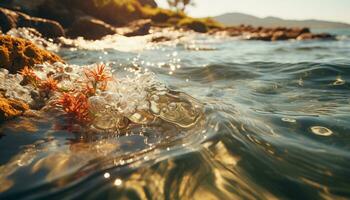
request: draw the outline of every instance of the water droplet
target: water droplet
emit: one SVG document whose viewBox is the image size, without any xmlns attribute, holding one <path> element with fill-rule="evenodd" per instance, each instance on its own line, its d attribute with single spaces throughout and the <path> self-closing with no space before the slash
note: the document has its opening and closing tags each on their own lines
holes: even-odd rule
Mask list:
<svg viewBox="0 0 350 200">
<path fill-rule="evenodd" d="M 331 130 L 325 127 L 319 126 L 315 126 L 311 127 L 311 130 L 314 134 L 322 136 L 330 136 L 334 133 Z"/>
</svg>

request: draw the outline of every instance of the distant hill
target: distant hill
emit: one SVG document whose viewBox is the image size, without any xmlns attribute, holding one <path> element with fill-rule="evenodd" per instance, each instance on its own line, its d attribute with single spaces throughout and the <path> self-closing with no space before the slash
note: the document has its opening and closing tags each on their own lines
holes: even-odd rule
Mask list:
<svg viewBox="0 0 350 200">
<path fill-rule="evenodd" d="M 271 17 L 261 18 L 241 13 L 229 13 L 218 16 L 213 18 L 225 25 L 232 26 L 244 24 L 249 25 L 255 26 L 272 27 L 280 26 L 287 27 L 307 27 L 315 29 L 326 28 L 350 28 L 350 24 L 343 23 L 318 20 L 287 20 L 275 17 Z"/>
</svg>

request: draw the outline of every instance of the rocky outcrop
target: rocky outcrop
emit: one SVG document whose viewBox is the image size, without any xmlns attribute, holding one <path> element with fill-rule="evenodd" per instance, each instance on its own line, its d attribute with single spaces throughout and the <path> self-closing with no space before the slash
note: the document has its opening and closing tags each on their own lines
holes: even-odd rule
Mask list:
<svg viewBox="0 0 350 200">
<path fill-rule="evenodd" d="M 125 27 L 121 28 L 117 28 L 117 33 L 128 37 L 136 36 L 140 36 L 147 35 L 150 33 L 151 24 L 151 20 L 147 19 L 145 20 L 137 20 L 129 24 Z"/>
<path fill-rule="evenodd" d="M 143 6 L 148 6 L 154 8 L 158 7 L 157 6 L 157 2 L 156 4 L 155 0 L 139 0 L 140 4 Z"/>
<path fill-rule="evenodd" d="M 259 27 L 255 27 L 242 25 L 234 27 L 229 27 L 221 29 L 213 33 L 215 34 L 219 33 L 220 34 L 224 33 L 224 35 L 233 36 L 243 36 L 244 39 L 251 40 L 274 41 L 288 40 L 293 39 L 301 40 L 318 39 L 335 39 L 335 36 L 328 34 L 317 34 L 311 33 L 309 28 L 295 28 L 277 27 L 273 28 Z"/>
<path fill-rule="evenodd" d="M 45 37 L 50 38 L 56 38 L 62 36 L 64 36 L 64 31 L 61 25 L 57 22 L 50 20 L 40 18 L 32 17 L 23 13 L 10 10 L 4 8 L 0 8 L 0 26 L 1 30 L 5 33 L 9 31 L 9 30 L 13 28 L 24 27 L 34 28 L 35 29 L 39 32 Z"/>
<path fill-rule="evenodd" d="M 64 28 L 68 28 L 77 20 L 81 17 L 86 16 L 86 14 L 82 11 L 75 7 L 78 6 L 78 5 L 75 0 L 45 0 L 43 3 L 38 5 L 34 11 L 34 15 L 44 18 L 54 20 L 60 23 Z M 38 1 L 40 0 L 35 0 Z"/>
<path fill-rule="evenodd" d="M 127 36 L 147 35 L 151 26 L 153 27 L 165 28 L 172 27 L 176 29 L 192 30 L 197 32 L 230 36 L 241 36 L 245 39 L 250 40 L 277 41 L 295 39 L 299 40 L 320 39 L 335 39 L 335 36 L 327 34 L 312 34 L 308 28 L 295 28 L 277 27 L 273 28 L 255 27 L 243 25 L 234 27 L 224 27 L 219 23 L 209 18 L 192 18 L 181 12 L 175 12 L 167 9 L 157 8 L 156 0 L 125 0 L 121 1 L 113 0 L 102 1 L 90 0 L 12 0 L 6 0 L 0 3 L 0 4 L 15 9 L 23 10 L 31 15 L 49 19 L 52 20 L 46 20 L 29 16 L 22 13 L 1 9 L 0 14 L 1 30 L 6 33 L 9 29 L 19 27 L 28 27 L 36 29 L 45 37 L 56 37 L 64 35 L 63 30 L 56 20 L 68 31 L 68 36 L 75 38 L 82 35 L 85 39 L 97 40 L 106 35 L 113 34 L 117 32 Z M 143 23 L 143 19 L 150 19 L 151 23 Z M 88 19 L 84 16 L 92 16 Z M 141 20 L 135 24 L 134 21 Z M 122 27 L 117 29 L 114 27 Z"/>
<path fill-rule="evenodd" d="M 4 97 L 0 95 L 0 122 L 2 122 L 6 120 L 8 120 L 21 115 L 26 111 L 29 109 L 29 105 L 19 100 L 11 99 L 4 98 Z"/>
<path fill-rule="evenodd" d="M 145 16 L 142 10 L 144 6 L 155 8 L 157 5 L 154 0 L 138 0 L 108 1 L 84 0 L 17 0 L 11 3 L 5 3 L 5 6 L 13 8 L 18 8 L 31 15 L 54 20 L 59 22 L 66 28 L 70 27 L 72 23 L 81 17 L 86 15 L 91 16 L 112 25 L 118 25 L 116 26 L 125 25 L 132 21 L 144 18 Z"/>
<path fill-rule="evenodd" d="M 141 19 L 145 17 L 142 9 L 142 5 L 137 1 L 132 0 L 124 1 L 107 1 L 107 3 L 103 3 L 98 1 L 90 0 L 73 0 L 79 4 L 75 6 L 79 8 L 79 9 L 87 15 L 94 17 L 114 26 L 123 26 L 135 20 Z"/>
<path fill-rule="evenodd" d="M 334 40 L 335 38 L 335 36 L 330 34 L 325 33 L 315 34 L 308 33 L 304 33 L 300 35 L 297 38 L 297 40 Z"/>
<path fill-rule="evenodd" d="M 185 19 L 179 22 L 179 26 L 184 28 L 192 30 L 196 32 L 203 33 L 207 33 L 208 31 L 209 30 L 207 24 L 202 21 L 194 19 Z"/>
<path fill-rule="evenodd" d="M 58 56 L 45 50 L 41 49 L 29 41 L 22 39 L 9 36 L 0 36 L 0 67 L 7 69 L 11 73 L 17 73 L 21 70 L 26 66 L 32 66 L 36 64 L 41 64 L 45 62 L 53 63 L 58 62 L 63 62 L 63 60 Z"/>
<path fill-rule="evenodd" d="M 110 25 L 107 24 L 100 20 L 90 17 L 81 17 L 73 23 L 71 27 L 67 32 L 67 36 L 74 38 L 76 38 L 80 36 L 83 37 L 88 40 L 97 40 L 107 35 L 116 34 L 116 29 Z"/>
</svg>

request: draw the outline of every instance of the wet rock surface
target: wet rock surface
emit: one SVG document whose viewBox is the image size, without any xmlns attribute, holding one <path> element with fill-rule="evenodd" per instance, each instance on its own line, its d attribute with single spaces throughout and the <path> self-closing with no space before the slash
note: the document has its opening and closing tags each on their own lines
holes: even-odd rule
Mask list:
<svg viewBox="0 0 350 200">
<path fill-rule="evenodd" d="M 29 109 L 29 106 L 25 103 L 19 100 L 14 99 L 10 99 L 4 98 L 1 94 L 0 96 L 0 123 L 5 120 L 8 120 L 21 115 L 27 110 Z"/>
<path fill-rule="evenodd" d="M 21 12 L 18 12 L 10 10 L 4 8 L 0 8 L 0 25 L 2 32 L 6 33 L 7 32 L 11 29 L 13 28 L 26 27 L 34 28 L 35 29 L 39 32 L 45 37 L 50 38 L 55 38 L 60 37 L 65 35 L 62 27 L 58 22 L 51 20 L 34 17 L 32 17 L 28 15 Z"/>
<path fill-rule="evenodd" d="M 63 62 L 63 60 L 58 56 L 52 53 L 45 50 L 41 49 L 29 41 L 22 39 L 9 36 L 0 36 L 0 67 L 7 69 L 11 73 L 17 73 L 21 70 L 26 66 L 32 66 L 36 64 L 41 64 L 45 62 L 53 63 L 58 62 Z"/>
<path fill-rule="evenodd" d="M 191 30 L 196 31 L 194 32 L 204 33 L 208 32 L 209 29 L 208 28 L 206 24 L 205 23 L 198 20 L 192 20 L 194 21 L 190 21 L 180 22 L 179 26 L 184 27 Z"/>
<path fill-rule="evenodd" d="M 117 31 L 120 34 L 129 37 L 136 36 L 140 36 L 147 35 L 150 33 L 151 25 L 151 20 L 147 20 L 147 19 L 145 20 L 137 20 L 129 24 L 128 25 L 128 26 L 122 28 L 118 28 Z"/>
<path fill-rule="evenodd" d="M 67 33 L 67 36 L 72 38 L 76 38 L 80 36 L 85 38 L 86 39 L 91 40 L 95 40 L 100 39 L 105 36 L 108 35 L 114 34 L 116 33 L 116 29 L 110 25 L 105 23 L 102 21 L 92 17 L 84 16 L 86 17 L 82 17 L 75 21 Z"/>
</svg>

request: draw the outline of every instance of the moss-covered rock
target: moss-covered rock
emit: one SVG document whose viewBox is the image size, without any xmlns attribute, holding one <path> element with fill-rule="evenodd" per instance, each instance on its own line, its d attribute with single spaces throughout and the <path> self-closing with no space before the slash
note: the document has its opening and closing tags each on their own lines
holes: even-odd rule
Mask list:
<svg viewBox="0 0 350 200">
<path fill-rule="evenodd" d="M 147 17 L 148 16 L 154 23 L 165 23 L 170 19 L 174 17 L 174 13 L 173 11 L 160 8 L 155 8 L 157 9 L 151 8 L 146 8 L 148 7 L 144 8 L 143 7 L 143 11 Z"/>
<path fill-rule="evenodd" d="M 78 8 L 88 15 L 95 17 L 109 24 L 117 26 L 122 26 L 127 24 L 135 20 L 141 19 L 146 17 L 143 11 L 143 7 L 138 0 L 122 0 L 124 1 L 114 0 L 97 1 L 93 0 L 75 0 L 80 5 L 76 5 Z"/>
<path fill-rule="evenodd" d="M 0 97 L 0 122 L 1 122 L 5 120 L 11 119 L 18 116 L 22 115 L 23 113 L 29 109 L 29 106 L 25 103 L 21 101 L 13 99 L 7 99 L 1 96 Z"/>
<path fill-rule="evenodd" d="M 26 66 L 32 66 L 36 64 L 41 64 L 45 62 L 53 63 L 58 62 L 63 62 L 63 60 L 58 56 L 52 53 L 45 50 L 41 49 L 29 41 L 22 39 L 9 36 L 0 36 L 0 67 L 7 69 L 11 73 L 17 73 L 21 70 Z"/>
</svg>

